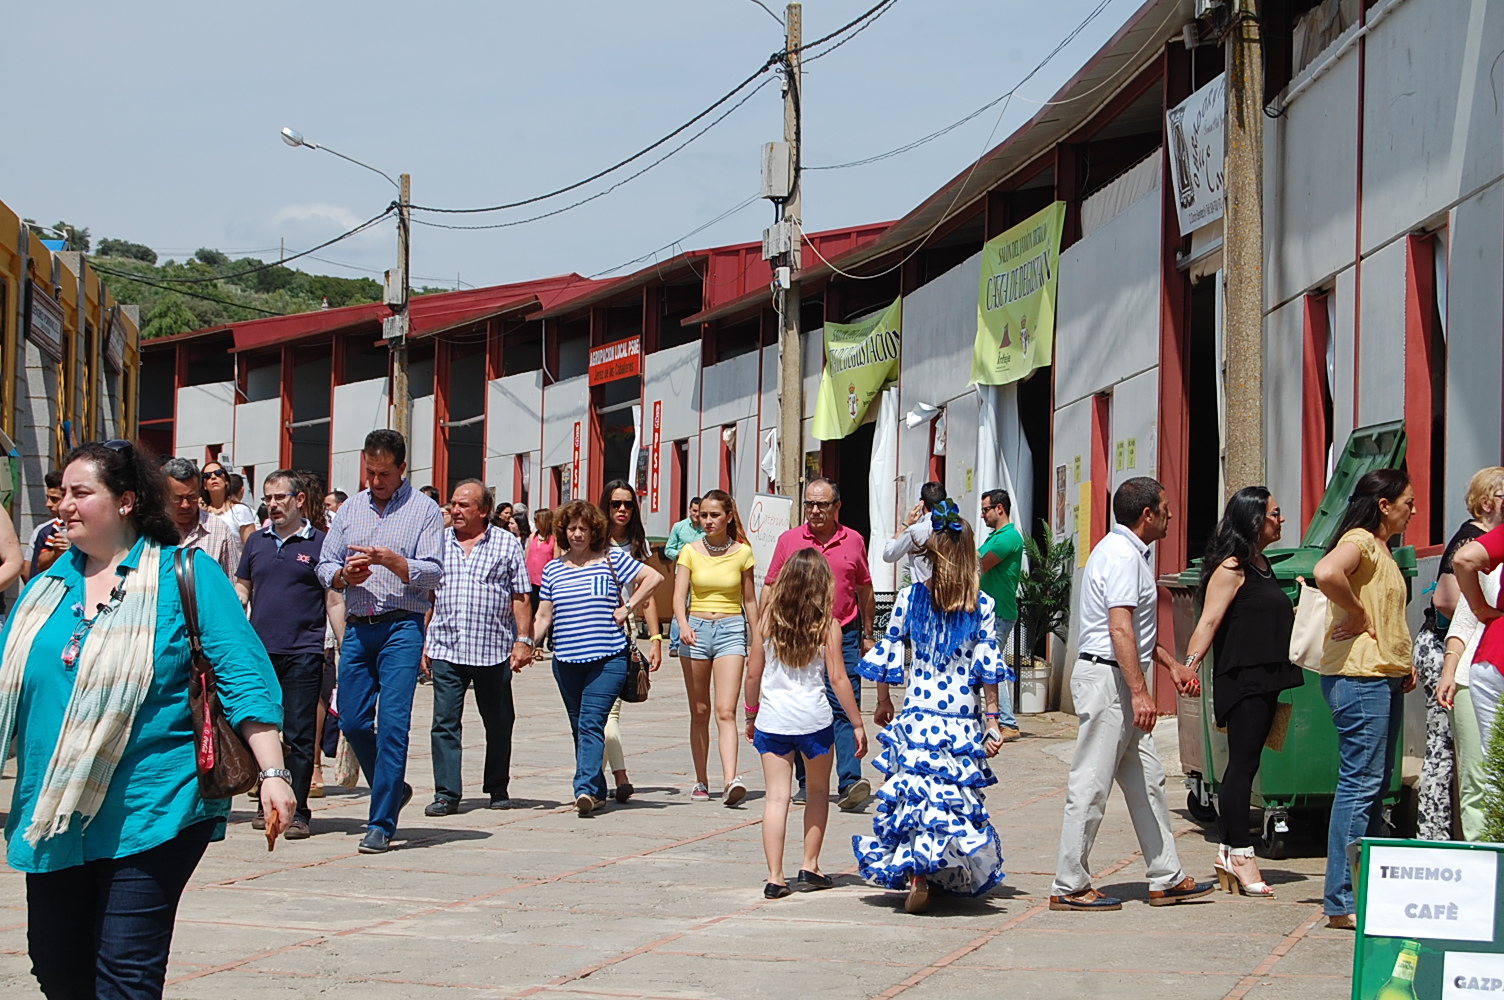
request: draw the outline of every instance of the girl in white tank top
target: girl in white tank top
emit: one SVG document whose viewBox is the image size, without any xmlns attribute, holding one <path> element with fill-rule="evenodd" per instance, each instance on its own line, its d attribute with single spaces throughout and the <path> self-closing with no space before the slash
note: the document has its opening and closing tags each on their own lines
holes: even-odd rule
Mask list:
<svg viewBox="0 0 1504 1000">
<path fill-rule="evenodd" d="M 832 887 L 832 880 L 820 872 L 819 857 L 828 816 L 834 739 L 833 713 L 826 694 L 826 678 L 853 726 L 858 759 L 866 754 L 866 738 L 857 704 L 844 666 L 840 630 L 831 613 L 835 582 L 828 562 L 818 550 L 803 549 L 790 557 L 765 596 L 759 633 L 767 639 L 749 651 L 745 688 L 746 736 L 762 757 L 765 779 L 763 839 L 770 875 L 763 894 L 772 900 L 792 893 L 783 872 L 783 854 L 796 751 L 806 761 L 807 799 L 804 814 L 804 857 L 797 881 L 814 890 Z"/>
</svg>

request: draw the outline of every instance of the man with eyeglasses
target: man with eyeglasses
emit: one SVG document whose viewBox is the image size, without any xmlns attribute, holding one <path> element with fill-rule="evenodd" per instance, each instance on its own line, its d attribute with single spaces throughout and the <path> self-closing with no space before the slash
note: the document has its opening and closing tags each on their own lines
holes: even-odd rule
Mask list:
<svg viewBox="0 0 1504 1000">
<path fill-rule="evenodd" d="M 162 470 L 167 480 L 167 512 L 179 531 L 181 546 L 202 550 L 217 562 L 229 578 L 233 579 L 240 560 L 241 547 L 239 538 L 225 521 L 203 509 L 201 505 L 202 478 L 198 467 L 189 459 L 174 457 L 163 463 Z"/>
<path fill-rule="evenodd" d="M 306 499 L 304 486 L 292 470 L 281 468 L 266 477 L 263 497 L 270 524 L 248 537 L 233 581 L 243 603 L 249 606 L 251 624 L 267 650 L 281 686 L 284 717 L 283 732 L 285 758 L 298 808 L 283 837 L 291 841 L 310 837 L 308 797 L 316 756 L 317 713 L 324 670 L 324 642 L 326 617 L 332 622 L 337 638 L 344 630 L 343 605 L 336 593 L 326 590 L 316 574 L 326 534 L 312 526 L 302 515 Z M 265 818 L 259 804 L 254 829 L 265 829 Z"/>
<path fill-rule="evenodd" d="M 806 522 L 781 534 L 768 567 L 765 584 L 773 583 L 786 560 L 796 551 L 812 547 L 822 553 L 830 564 L 835 580 L 833 614 L 841 628 L 843 659 L 859 709 L 861 700 L 861 679 L 856 670 L 862 656 L 873 647 L 875 600 L 865 541 L 860 533 L 839 523 L 841 503 L 837 485 L 824 477 L 814 479 L 806 486 L 803 510 Z M 833 711 L 839 798 L 838 805 L 842 810 L 857 810 L 871 795 L 871 782 L 862 775 L 853 728 L 827 680 L 826 694 Z M 804 772 L 801 758 L 795 764 L 801 787 L 793 800 L 804 802 Z M 766 601 L 771 588 L 764 586 L 762 601 Z"/>
<path fill-rule="evenodd" d="M 1024 548 L 1023 537 L 1011 521 L 1011 498 L 1005 489 L 994 489 L 982 494 L 981 517 L 991 531 L 978 549 L 981 574 L 979 582 L 980 589 L 991 597 L 995 603 L 997 632 L 1001 644 L 1007 648 L 1019 616 L 1017 598 Z M 999 684 L 999 728 L 1005 743 L 1017 740 L 1021 735 L 1014 713 L 1008 684 Z"/>
</svg>

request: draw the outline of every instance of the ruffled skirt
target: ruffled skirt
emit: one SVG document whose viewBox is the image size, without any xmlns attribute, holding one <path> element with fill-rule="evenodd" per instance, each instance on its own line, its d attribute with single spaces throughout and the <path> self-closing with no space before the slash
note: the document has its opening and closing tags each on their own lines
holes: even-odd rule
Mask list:
<svg viewBox="0 0 1504 1000">
<path fill-rule="evenodd" d="M 986 810 L 981 789 L 997 782 L 987 763 L 980 724 L 975 718 L 942 715 L 914 708 L 905 712 L 876 737 L 884 748 L 873 761 L 874 766 L 889 777 L 877 794 L 873 837 L 853 836 L 853 849 L 863 877 L 887 888 L 904 889 L 911 875 L 926 875 L 932 886 L 957 895 L 981 896 L 1003 880 L 1001 845 Z"/>
</svg>

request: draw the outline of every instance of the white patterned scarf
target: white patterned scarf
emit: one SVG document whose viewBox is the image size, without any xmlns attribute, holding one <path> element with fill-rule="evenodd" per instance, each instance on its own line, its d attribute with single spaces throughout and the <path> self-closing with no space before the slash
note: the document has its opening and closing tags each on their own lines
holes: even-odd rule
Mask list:
<svg viewBox="0 0 1504 1000">
<path fill-rule="evenodd" d="M 99 617 L 82 649 L 58 741 L 46 771 L 25 837 L 32 846 L 67 830 L 73 813 L 80 812 L 85 828 L 97 812 L 132 733 L 134 720 L 154 677 L 154 651 L 161 551 L 157 542 L 145 538 L 138 565 L 125 582 L 125 596 L 112 612 Z M 0 745 L 8 745 L 14 733 L 24 673 L 36 636 L 66 597 L 68 586 L 62 577 L 45 575 L 28 589 L 13 612 L 12 626 L 0 663 Z"/>
</svg>

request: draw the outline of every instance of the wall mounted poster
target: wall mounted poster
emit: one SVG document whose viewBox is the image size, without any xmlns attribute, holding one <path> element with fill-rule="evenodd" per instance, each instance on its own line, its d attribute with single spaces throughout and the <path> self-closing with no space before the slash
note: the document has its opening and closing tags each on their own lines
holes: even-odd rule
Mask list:
<svg viewBox="0 0 1504 1000">
<path fill-rule="evenodd" d="M 844 438 L 853 432 L 863 421 L 872 402 L 883 389 L 898 378 L 901 346 L 902 299 L 898 298 L 883 312 L 852 324 L 825 323 L 824 328 L 825 363 L 818 392 L 811 434 L 820 441 Z"/>
<path fill-rule="evenodd" d="M 1353 1000 L 1459 1000 L 1504 994 L 1504 924 L 1499 918 L 1504 845 L 1493 844 L 1366 839 L 1362 842 L 1357 877 L 1358 934 L 1354 952 Z"/>
<path fill-rule="evenodd" d="M 1052 358 L 1060 248 L 1066 205 L 1058 201 L 984 244 L 977 314 L 977 328 L 971 370 L 971 381 L 978 384 L 1001 385 L 1018 381 L 1037 368 L 1048 366 Z"/>
</svg>

